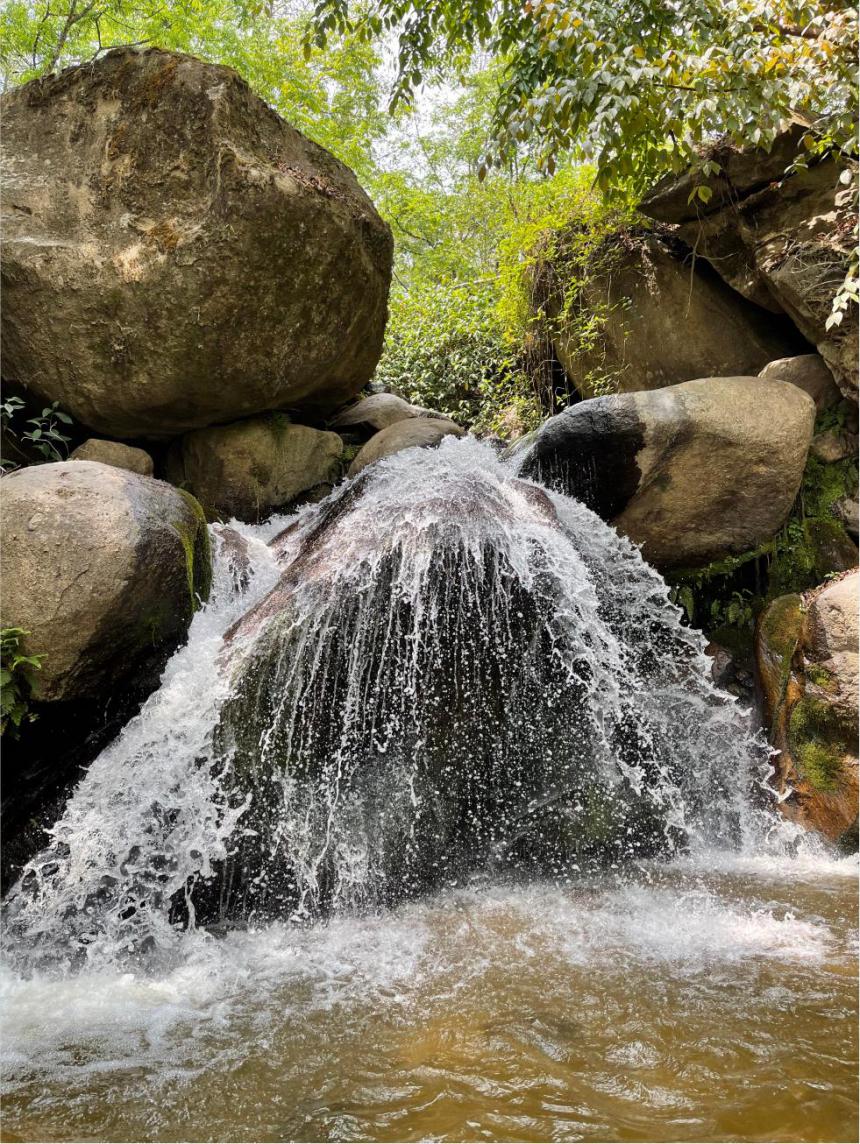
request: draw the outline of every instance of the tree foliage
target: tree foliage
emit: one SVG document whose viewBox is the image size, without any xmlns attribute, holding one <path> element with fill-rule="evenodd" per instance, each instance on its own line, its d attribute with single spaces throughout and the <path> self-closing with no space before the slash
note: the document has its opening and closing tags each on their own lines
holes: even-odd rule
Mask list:
<svg viewBox="0 0 860 1144">
<path fill-rule="evenodd" d="M 336 30 L 353 29 L 371 37 L 386 29 L 398 40 L 398 73 L 393 102 L 408 101 L 424 77 L 438 69 L 440 57 L 454 65 L 480 46 L 507 63 L 494 114 L 496 144 L 492 161 L 505 166 L 525 142 L 533 147 L 541 165 L 551 173 L 560 152 L 575 148 L 581 157 L 595 161 L 600 186 L 642 191 L 657 175 L 698 163 L 702 144 L 722 135 L 739 146 L 769 145 L 788 122 L 800 122 L 809 129 L 811 144 L 856 149 L 856 94 L 857 10 L 829 0 L 581 0 L 409 0 L 377 0 L 357 11 L 348 0 L 318 0 L 316 11 L 317 43 Z"/>
<path fill-rule="evenodd" d="M 715 140 L 767 146 L 788 121 L 806 125 L 805 146 L 812 152 L 836 145 L 853 153 L 856 116 L 855 76 L 856 12 L 843 4 L 793 0 L 459 0 L 153 0 L 8 0 L 0 16 L 0 62 L 5 86 L 95 58 L 113 46 L 130 43 L 179 50 L 234 67 L 271 106 L 354 169 L 395 234 L 395 273 L 386 346 L 377 379 L 470 425 L 512 433 L 561 401 L 552 367 L 551 330 L 537 285 L 537 266 L 554 266 L 565 278 L 561 292 L 566 329 L 587 348 L 608 316 L 580 306 L 580 288 L 608 236 L 641 192 L 666 171 L 693 165 L 703 177 L 695 192 L 706 201 Z M 832 325 L 858 300 L 855 259 L 835 300 Z M 385 109 L 388 95 L 399 110 L 393 117 Z M 612 379 L 595 378 L 596 391 Z"/>
<path fill-rule="evenodd" d="M 384 137 L 391 124 L 382 96 L 379 47 L 360 34 L 348 33 L 330 38 L 324 50 L 306 51 L 309 24 L 306 6 L 295 3 L 261 3 L 255 0 L 60 0 L 8 0 L 0 16 L 0 63 L 4 87 L 47 74 L 71 64 L 92 60 L 114 47 L 125 45 L 153 46 L 185 52 L 235 68 L 258 94 L 300 130 L 304 131 L 365 177 L 371 173 L 373 145 Z"/>
<path fill-rule="evenodd" d="M 481 151 L 486 146 L 500 69 L 492 64 L 467 77 L 460 92 L 438 103 L 433 114 L 425 116 L 414 136 L 403 135 L 397 152 L 387 154 L 388 170 L 376 174 L 372 188 L 379 208 L 391 224 L 396 239 L 395 277 L 386 346 L 376 377 L 418 404 L 435 406 L 460 422 L 507 436 L 532 427 L 545 410 L 557 404 L 550 329 L 538 298 L 537 269 L 564 247 L 565 271 L 572 291 L 595 247 L 618 220 L 619 210 L 609 209 L 593 186 L 594 170 L 563 162 L 553 176 L 538 172 L 531 156 L 523 151 L 516 164 L 480 177 Z M 570 314 L 565 318 L 573 323 L 591 321 L 591 316 Z"/>
</svg>

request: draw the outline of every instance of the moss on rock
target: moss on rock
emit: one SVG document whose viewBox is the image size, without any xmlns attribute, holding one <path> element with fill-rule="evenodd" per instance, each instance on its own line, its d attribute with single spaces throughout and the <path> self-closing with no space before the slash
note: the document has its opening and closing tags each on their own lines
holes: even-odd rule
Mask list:
<svg viewBox="0 0 860 1144">
<path fill-rule="evenodd" d="M 818 790 L 825 791 L 836 789 L 844 753 L 840 746 L 842 730 L 839 718 L 833 707 L 820 700 L 805 695 L 792 709 L 789 725 L 789 740 L 793 755 L 802 772 L 802 777 Z"/>
<path fill-rule="evenodd" d="M 212 581 L 212 559 L 211 546 L 206 515 L 201 505 L 191 493 L 179 487 L 177 491 L 183 499 L 193 515 L 193 523 L 187 527 L 182 523 L 177 523 L 177 531 L 184 548 L 192 612 L 209 598 Z"/>
</svg>

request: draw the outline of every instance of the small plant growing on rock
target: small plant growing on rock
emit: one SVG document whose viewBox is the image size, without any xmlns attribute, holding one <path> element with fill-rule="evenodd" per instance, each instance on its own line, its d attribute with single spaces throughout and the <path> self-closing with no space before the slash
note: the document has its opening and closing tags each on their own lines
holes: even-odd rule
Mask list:
<svg viewBox="0 0 860 1144">
<path fill-rule="evenodd" d="M 13 428 L 13 422 L 25 407 L 24 401 L 15 395 L 6 397 L 0 405 L 0 424 L 2 424 L 3 436 L 25 451 L 35 455 L 42 460 L 35 463 L 61 462 L 67 458 L 70 438 L 61 431 L 61 426 L 74 424 L 72 418 L 58 407 L 58 401 L 43 409 L 39 415 L 28 419 L 23 430 Z M 18 467 L 19 463 L 16 459 L 3 458 L 2 471 L 9 471 Z"/>
<path fill-rule="evenodd" d="M 71 439 L 60 431 L 59 424 L 71 425 L 73 420 L 70 416 L 58 409 L 58 402 L 54 402 L 51 406 L 44 408 L 39 416 L 28 419 L 26 424 L 33 427 L 22 434 L 21 439 L 29 444 L 48 462 L 65 460 L 68 454 L 68 445 Z"/>
<path fill-rule="evenodd" d="M 31 673 L 41 668 L 42 655 L 24 655 L 21 651 L 21 642 L 29 633 L 19 628 L 2 628 L 0 632 L 0 736 L 9 732 L 16 738 L 23 721 L 32 722 L 38 717 L 29 709 L 32 691 Z"/>
</svg>

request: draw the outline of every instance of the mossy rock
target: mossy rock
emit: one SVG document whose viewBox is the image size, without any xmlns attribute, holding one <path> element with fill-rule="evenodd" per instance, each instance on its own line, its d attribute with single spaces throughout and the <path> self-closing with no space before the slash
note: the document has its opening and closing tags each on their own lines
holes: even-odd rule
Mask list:
<svg viewBox="0 0 860 1144">
<path fill-rule="evenodd" d="M 208 526 L 205 513 L 202 506 L 191 493 L 184 489 L 176 489 L 193 515 L 193 519 L 177 522 L 176 527 L 182 541 L 185 556 L 188 584 L 192 611 L 208 600 L 212 583 L 212 554 Z"/>
<path fill-rule="evenodd" d="M 792 709 L 789 724 L 789 741 L 793 757 L 801 778 L 809 782 L 818 791 L 832 791 L 837 787 L 845 752 L 843 742 L 844 729 L 837 713 L 828 703 L 805 695 Z"/>
<path fill-rule="evenodd" d="M 858 547 L 848 536 L 844 527 L 839 521 L 813 518 L 804 522 L 804 530 L 811 557 L 812 567 L 817 582 L 834 573 L 841 572 L 857 566 L 858 562 Z"/>
<path fill-rule="evenodd" d="M 791 665 L 803 628 L 802 600 L 799 594 L 790 594 L 772 601 L 760 616 L 756 633 L 756 661 L 768 716 L 773 719 L 782 701 L 791 671 Z"/>
</svg>

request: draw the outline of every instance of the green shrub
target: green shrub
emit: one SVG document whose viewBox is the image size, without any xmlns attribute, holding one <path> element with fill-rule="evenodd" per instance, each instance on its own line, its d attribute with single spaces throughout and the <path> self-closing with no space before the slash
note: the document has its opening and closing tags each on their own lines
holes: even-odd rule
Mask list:
<svg viewBox="0 0 860 1144">
<path fill-rule="evenodd" d="M 24 655 L 21 651 L 21 642 L 29 633 L 21 628 L 2 628 L 0 632 L 0 735 L 10 732 L 16 738 L 23 721 L 32 721 L 37 717 L 29 710 L 32 690 L 32 672 L 41 668 L 42 655 Z"/>
<path fill-rule="evenodd" d="M 393 297 L 384 351 L 375 375 L 376 380 L 416 404 L 436 409 L 462 424 L 471 425 L 476 421 L 496 382 L 504 382 L 514 367 L 509 349 L 505 346 L 502 326 L 494 312 L 494 299 L 488 286 L 468 287 L 446 282 L 428 282 Z"/>
</svg>

